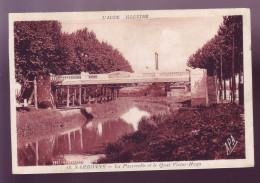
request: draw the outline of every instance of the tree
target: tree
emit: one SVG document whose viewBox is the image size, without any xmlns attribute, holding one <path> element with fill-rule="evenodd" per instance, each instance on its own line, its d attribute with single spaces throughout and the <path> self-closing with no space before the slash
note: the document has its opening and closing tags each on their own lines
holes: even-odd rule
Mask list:
<svg viewBox="0 0 260 183">
<path fill-rule="evenodd" d="M 63 33 L 59 41 L 59 45 L 61 53 L 60 54 L 61 60 L 59 63 L 58 67 L 59 71 L 58 73 L 61 74 L 79 74 L 81 71 L 81 64 L 79 59 L 76 54 L 75 49 L 75 45 L 74 38 L 75 40 L 75 35 L 66 33 Z"/>
<path fill-rule="evenodd" d="M 74 36 L 74 47 L 75 53 L 78 59 L 81 66 L 81 71 L 85 71 L 91 73 L 107 73 L 120 70 L 132 72 L 132 69 L 129 63 L 118 50 L 113 48 L 112 46 L 107 43 L 103 42 L 99 42 L 94 32 L 89 32 L 87 28 L 85 28 L 72 34 L 73 38 Z"/>
<path fill-rule="evenodd" d="M 132 72 L 132 69 L 129 63 L 117 49 L 115 49 L 107 43 L 99 41 L 96 37 L 95 33 L 85 28 L 70 34 L 61 32 L 61 23 L 57 21 L 20 21 L 14 23 L 15 54 L 15 60 L 16 78 L 18 82 L 23 83 L 27 80 L 32 80 L 38 74 L 44 75 L 55 74 L 78 74 L 83 71 L 91 73 L 105 73 L 122 70 Z"/>
<path fill-rule="evenodd" d="M 61 56 L 61 51 L 59 47 L 59 42 L 61 35 L 61 24 L 57 21 L 20 21 L 18 22 L 14 22 L 14 38 L 15 60 L 16 78 L 19 83 L 24 83 L 26 79 L 32 80 L 37 74 L 41 74 L 45 75 L 51 72 L 56 74 L 60 71 L 59 64 Z"/>
<path fill-rule="evenodd" d="M 221 90 L 220 95 L 222 99 L 222 84 L 224 79 L 224 92 L 226 87 L 226 80 L 229 79 L 232 83 L 232 102 L 234 102 L 236 98 L 235 93 L 236 89 L 235 76 L 238 75 L 239 77 L 239 85 L 240 87 L 242 82 L 243 68 L 243 45 L 242 22 L 242 16 L 223 16 L 223 22 L 220 26 L 217 35 L 207 42 L 202 48 L 198 49 L 196 53 L 189 57 L 187 65 L 193 68 L 202 68 L 207 69 L 208 76 L 217 76 Z M 226 91 L 223 95 L 226 96 Z M 240 91 L 244 90 L 242 88 Z"/>
<path fill-rule="evenodd" d="M 221 37 L 222 36 L 224 41 L 225 41 L 227 52 L 231 52 L 232 56 L 230 60 L 232 61 L 232 70 L 231 74 L 232 88 L 232 98 L 233 102 L 235 101 L 236 97 L 235 93 L 236 93 L 237 86 L 236 88 L 236 82 L 235 78 L 237 74 L 238 75 L 239 81 L 239 96 L 240 94 L 239 100 L 239 104 L 243 104 L 243 93 L 243 87 L 242 83 L 243 83 L 242 79 L 243 73 L 243 33 L 242 20 L 242 16 L 224 16 L 223 19 L 223 23 L 220 27 L 218 33 Z"/>
</svg>

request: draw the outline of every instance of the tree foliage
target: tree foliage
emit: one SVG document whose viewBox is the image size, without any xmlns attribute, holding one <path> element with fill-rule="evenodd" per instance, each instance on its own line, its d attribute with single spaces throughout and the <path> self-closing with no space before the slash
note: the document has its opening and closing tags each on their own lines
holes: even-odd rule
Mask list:
<svg viewBox="0 0 260 183">
<path fill-rule="evenodd" d="M 85 29 L 79 30 L 71 35 L 74 39 L 74 47 L 75 53 L 81 66 L 81 71 L 85 71 L 91 73 L 107 73 L 115 71 L 120 71 L 120 70 L 132 72 L 132 69 L 128 62 L 118 50 L 113 48 L 112 46 L 107 43 L 98 41 L 95 34 L 91 31 L 90 33 L 86 27 Z"/>
<path fill-rule="evenodd" d="M 60 60 L 61 53 L 59 45 L 59 41 L 62 35 L 61 32 L 61 24 L 57 21 L 21 21 L 17 22 L 14 22 L 14 41 L 15 57 L 15 61 L 16 77 L 17 81 L 23 83 L 27 79 L 32 79 L 37 73 L 42 74 L 46 74 L 51 72 L 55 73 L 59 64 Z"/>
<path fill-rule="evenodd" d="M 231 78 L 232 70 L 232 63 L 233 41 L 234 38 L 234 54 L 235 74 L 243 74 L 243 45 L 242 20 L 242 16 L 223 16 L 223 22 L 220 26 L 217 34 L 210 40 L 201 48 L 197 50 L 194 54 L 189 57 L 187 66 L 194 68 L 198 68 L 207 69 L 209 76 L 215 76 L 220 77 L 221 65 L 221 58 L 222 56 L 222 61 L 223 79 L 227 79 Z"/>
<path fill-rule="evenodd" d="M 26 79 L 32 80 L 36 74 L 40 74 L 47 75 L 51 73 L 54 74 L 78 74 L 83 71 L 91 73 L 107 73 L 120 70 L 132 72 L 132 69 L 129 63 L 117 49 L 115 49 L 107 43 L 98 41 L 94 32 L 90 31 L 86 28 L 77 31 L 71 34 L 63 33 L 61 29 L 61 23 L 57 21 L 20 21 L 14 23 L 15 54 L 15 60 L 16 78 L 18 82 L 24 83 Z"/>
</svg>

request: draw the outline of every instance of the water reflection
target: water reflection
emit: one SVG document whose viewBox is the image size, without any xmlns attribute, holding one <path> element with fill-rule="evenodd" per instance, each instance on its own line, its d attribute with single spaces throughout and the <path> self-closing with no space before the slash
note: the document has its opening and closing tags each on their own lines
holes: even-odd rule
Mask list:
<svg viewBox="0 0 260 183">
<path fill-rule="evenodd" d="M 140 121 L 142 117 L 148 117 L 150 116 L 150 112 L 149 114 L 148 112 L 139 110 L 137 107 L 134 107 L 132 108 L 127 112 L 121 116 L 122 119 L 129 124 L 133 125 L 134 130 L 136 131 L 138 128 L 139 121 Z"/>
<path fill-rule="evenodd" d="M 118 119 L 111 119 L 107 121 L 103 119 L 93 120 L 77 128 L 75 128 L 48 139 L 45 139 L 34 142 L 30 142 L 26 143 L 23 147 L 18 148 L 18 166 L 47 165 L 73 164 L 86 163 L 91 163 L 104 153 L 107 144 L 114 141 L 123 135 L 137 130 L 138 123 L 142 116 L 149 116 L 150 114 L 144 111 L 140 111 L 138 108 L 134 107 L 124 114 Z"/>
</svg>

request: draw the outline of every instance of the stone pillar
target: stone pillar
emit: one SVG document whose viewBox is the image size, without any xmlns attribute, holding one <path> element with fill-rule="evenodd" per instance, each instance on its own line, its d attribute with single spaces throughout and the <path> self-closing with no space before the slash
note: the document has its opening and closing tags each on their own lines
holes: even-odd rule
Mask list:
<svg viewBox="0 0 260 183">
<path fill-rule="evenodd" d="M 82 90 L 81 92 L 82 89 L 80 84 L 79 89 L 79 105 L 83 104 L 82 103 L 81 99 L 82 95 Z"/>
<path fill-rule="evenodd" d="M 84 100 L 84 104 L 86 101 L 86 89 L 88 88 L 84 87 L 84 92 L 83 96 Z"/>
<path fill-rule="evenodd" d="M 63 87 L 61 87 L 60 92 L 60 98 L 62 105 L 63 103 L 63 89 L 64 91 Z"/>
<path fill-rule="evenodd" d="M 69 101 L 70 97 L 70 93 L 69 86 L 67 86 L 67 107 L 69 107 L 70 99 Z"/>
<path fill-rule="evenodd" d="M 116 89 L 115 96 L 115 100 L 117 100 L 117 95 L 118 89 L 116 87 L 115 91 Z"/>
<path fill-rule="evenodd" d="M 57 94 L 57 88 L 55 86 L 54 95 L 54 100 L 57 106 L 57 97 L 58 99 Z"/>
<path fill-rule="evenodd" d="M 105 85 L 104 90 L 104 100 L 107 101 L 107 89 Z"/>
<path fill-rule="evenodd" d="M 119 98 L 119 93 L 120 89 L 121 88 L 117 89 L 117 98 Z"/>
<path fill-rule="evenodd" d="M 103 101 L 103 86 L 101 85 L 100 100 L 100 103 L 104 102 Z"/>
<path fill-rule="evenodd" d="M 111 88 L 108 88 L 108 94 L 107 92 L 108 95 L 107 96 L 109 102 L 111 99 L 111 95 L 110 97 L 111 93 Z"/>
<path fill-rule="evenodd" d="M 74 107 L 75 101 L 75 88 L 74 91 L 72 95 L 72 104 Z"/>
<path fill-rule="evenodd" d="M 111 99 L 114 100 L 114 88 L 111 88 Z"/>
<path fill-rule="evenodd" d="M 77 88 L 74 88 L 74 103 L 77 99 Z"/>
<path fill-rule="evenodd" d="M 112 92 L 112 88 L 110 88 L 110 96 L 109 94 L 110 100 L 113 100 Z"/>
<path fill-rule="evenodd" d="M 195 69 L 191 70 L 191 106 L 205 105 L 206 107 L 208 104 L 208 96 L 207 79 L 207 71 L 204 69 Z"/>
<path fill-rule="evenodd" d="M 95 98 L 95 103 L 97 103 L 98 97 L 98 89 L 96 87 L 95 93 L 94 100 Z"/>
</svg>

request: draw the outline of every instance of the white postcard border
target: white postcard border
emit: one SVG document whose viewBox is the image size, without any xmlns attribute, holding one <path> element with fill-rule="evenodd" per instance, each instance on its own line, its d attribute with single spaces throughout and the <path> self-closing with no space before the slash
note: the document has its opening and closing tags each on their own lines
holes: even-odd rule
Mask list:
<svg viewBox="0 0 260 183">
<path fill-rule="evenodd" d="M 93 12 L 43 13 L 13 13 L 9 14 L 9 58 L 10 80 L 10 95 L 11 127 L 12 149 L 12 170 L 14 174 L 30 174 L 53 173 L 63 173 L 86 172 L 103 172 L 126 171 L 157 170 L 202 169 L 225 168 L 229 168 L 254 167 L 254 151 L 253 128 L 253 118 L 252 73 L 251 50 L 251 35 L 250 10 L 240 8 L 238 9 L 217 9 L 195 10 L 166 10 L 132 11 L 115 11 Z M 244 77 L 245 119 L 245 139 L 246 159 L 224 160 L 191 161 L 158 162 L 142 163 L 127 163 L 105 164 L 105 168 L 75 168 L 76 165 L 72 165 L 72 169 L 68 169 L 68 165 L 42 166 L 18 166 L 17 161 L 17 150 L 16 117 L 16 104 L 14 87 L 15 83 L 14 51 L 14 29 L 13 25 L 14 21 L 50 20 L 71 20 L 80 19 L 97 20 L 101 19 L 102 15 L 110 16 L 115 15 L 119 15 L 123 17 L 127 15 L 135 15 L 138 14 L 147 14 L 149 18 L 184 17 L 198 17 L 209 16 L 232 15 L 243 15 L 243 40 L 244 62 Z M 189 166 L 190 163 L 201 164 L 197 166 Z M 127 165 L 135 167 L 131 168 L 127 167 Z M 96 166 L 87 164 L 86 166 Z M 126 168 L 121 168 L 124 164 Z M 115 167 L 122 166 L 119 168 Z"/>
</svg>

